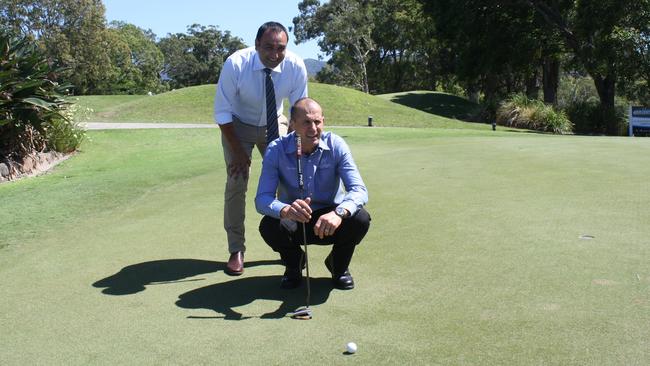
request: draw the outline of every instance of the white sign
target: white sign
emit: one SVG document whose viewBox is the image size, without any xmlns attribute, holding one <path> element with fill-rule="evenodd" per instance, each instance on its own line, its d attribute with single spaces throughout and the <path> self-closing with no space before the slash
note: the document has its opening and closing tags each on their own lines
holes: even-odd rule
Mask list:
<svg viewBox="0 0 650 366">
<path fill-rule="evenodd" d="M 650 107 L 631 106 L 629 114 L 629 136 L 634 136 L 634 128 L 650 129 Z"/>
</svg>

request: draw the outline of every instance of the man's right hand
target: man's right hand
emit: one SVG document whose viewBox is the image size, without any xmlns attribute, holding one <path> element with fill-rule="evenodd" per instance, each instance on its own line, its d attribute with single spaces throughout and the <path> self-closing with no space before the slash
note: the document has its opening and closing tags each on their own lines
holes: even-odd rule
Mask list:
<svg viewBox="0 0 650 366">
<path fill-rule="evenodd" d="M 312 211 L 309 205 L 311 201 L 310 196 L 304 200 L 298 199 L 294 201 L 291 205 L 288 205 L 283 208 L 280 213 L 281 218 L 285 219 L 289 219 L 295 221 L 303 223 L 308 223 L 311 219 L 311 215 Z"/>
<path fill-rule="evenodd" d="M 231 161 L 227 168 L 228 177 L 236 178 L 240 176 L 245 179 L 248 178 L 249 169 L 251 162 L 250 158 L 243 148 L 239 139 L 236 134 L 233 122 L 219 125 L 221 131 L 227 142 L 230 147 L 231 157 Z"/>
</svg>

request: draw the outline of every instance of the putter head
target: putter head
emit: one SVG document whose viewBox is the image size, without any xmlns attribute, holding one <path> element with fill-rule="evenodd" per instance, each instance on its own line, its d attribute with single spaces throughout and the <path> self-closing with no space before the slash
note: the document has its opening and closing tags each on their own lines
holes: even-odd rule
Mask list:
<svg viewBox="0 0 650 366">
<path fill-rule="evenodd" d="M 291 318 L 293 319 L 304 320 L 308 320 L 312 319 L 312 312 L 310 308 L 306 307 L 307 308 L 300 308 L 291 314 Z"/>
</svg>

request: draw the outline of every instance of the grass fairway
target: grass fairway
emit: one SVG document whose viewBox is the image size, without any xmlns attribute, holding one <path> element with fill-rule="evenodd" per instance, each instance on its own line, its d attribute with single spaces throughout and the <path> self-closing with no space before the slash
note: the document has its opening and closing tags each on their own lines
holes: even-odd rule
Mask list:
<svg viewBox="0 0 650 366">
<path fill-rule="evenodd" d="M 80 106 L 91 108 L 96 111 L 90 118 L 92 122 L 147 122 L 170 123 L 213 123 L 213 104 L 216 85 L 203 85 L 180 89 L 153 96 L 84 96 L 76 97 Z M 465 128 L 489 130 L 490 126 L 485 124 L 467 123 L 428 113 L 414 108 L 390 101 L 387 97 L 372 96 L 352 89 L 319 83 L 309 83 L 309 95 L 319 101 L 325 110 L 328 126 L 367 126 L 368 116 L 372 115 L 374 126 L 425 127 L 450 128 L 461 129 Z M 444 100 L 427 98 L 424 102 L 435 103 L 448 103 Z M 288 115 L 289 102 L 285 100 L 285 115 Z M 395 96 L 401 103 L 402 99 Z M 453 97 L 458 101 L 462 98 Z"/>
<path fill-rule="evenodd" d="M 314 319 L 300 322 L 283 316 L 304 301 L 304 287 L 291 292 L 278 289 L 282 267 L 255 230 L 260 218 L 249 201 L 247 269 L 242 277 L 228 277 L 223 273 L 226 245 L 221 223 L 224 170 L 217 130 L 148 130 L 92 132 L 81 153 L 48 175 L 1 185 L 0 287 L 0 363 L 4 365 L 173 364 L 315 364 L 566 365 L 647 365 L 650 361 L 650 298 L 649 237 L 650 198 L 648 194 L 650 139 L 560 136 L 468 130 L 339 128 L 334 131 L 347 138 L 370 191 L 371 230 L 355 254 L 351 268 L 358 287 L 351 291 L 332 290 L 323 263 L 328 248 L 310 247 Z M 347 341 L 356 341 L 360 350 L 353 356 L 342 354 Z M 253 161 L 253 177 L 259 173 L 260 158 Z M 588 233 L 592 240 L 578 239 Z"/>
</svg>

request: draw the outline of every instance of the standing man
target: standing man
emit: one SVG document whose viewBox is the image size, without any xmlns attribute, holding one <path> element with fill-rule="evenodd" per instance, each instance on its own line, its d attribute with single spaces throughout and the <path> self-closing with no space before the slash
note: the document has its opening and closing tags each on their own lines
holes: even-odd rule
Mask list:
<svg viewBox="0 0 650 366">
<path fill-rule="evenodd" d="M 298 100 L 307 96 L 307 71 L 302 59 L 286 49 L 288 41 L 288 32 L 282 24 L 275 22 L 267 22 L 260 27 L 256 35 L 255 46 L 237 51 L 226 60 L 220 75 L 215 100 L 215 119 L 221 130 L 223 150 L 227 169 L 227 178 L 224 203 L 224 227 L 226 231 L 230 255 L 225 272 L 230 275 L 238 275 L 243 274 L 245 245 L 245 202 L 252 152 L 255 145 L 262 155 L 268 143 L 287 131 L 286 119 L 282 114 L 284 98 L 288 98 L 291 104 Z"/>
<path fill-rule="evenodd" d="M 367 191 L 348 146 L 342 138 L 330 132 L 323 132 L 324 119 L 320 105 L 311 98 L 303 98 L 292 107 L 290 125 L 294 131 L 272 142 L 265 154 L 255 202 L 258 212 L 264 215 L 259 228 L 261 234 L 266 243 L 279 254 L 286 268 L 281 283 L 282 288 L 294 288 L 300 285 L 302 274 L 301 258 L 304 254 L 300 246 L 303 239 L 303 227 L 306 227 L 306 239 L 309 244 L 334 244 L 324 263 L 331 274 L 334 286 L 339 289 L 354 289 L 354 282 L 348 268 L 356 246 L 361 242 L 369 229 L 370 217 L 364 206 L 368 199 Z M 297 136 L 301 139 L 301 165 L 303 169 L 304 194 L 299 188 L 297 172 Z M 307 225 L 296 225 L 296 221 Z"/>
</svg>

